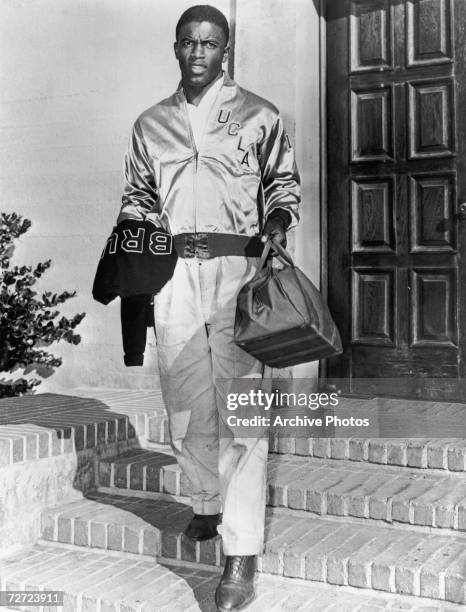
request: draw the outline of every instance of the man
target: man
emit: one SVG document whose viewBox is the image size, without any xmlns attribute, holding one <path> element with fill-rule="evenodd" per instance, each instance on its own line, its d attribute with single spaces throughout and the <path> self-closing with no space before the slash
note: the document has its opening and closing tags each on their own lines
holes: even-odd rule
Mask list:
<svg viewBox="0 0 466 612">
<path fill-rule="evenodd" d="M 193 540 L 204 541 L 221 533 L 226 562 L 223 575 L 216 592 L 218 610 L 240 610 L 254 598 L 255 557 L 263 551 L 267 438 L 237 438 L 233 432 L 219 440 L 219 419 L 225 424 L 225 408 L 216 395 L 215 380 L 265 376 L 265 367 L 234 344 L 233 333 L 237 292 L 255 274 L 264 241 L 271 236 L 285 244 L 285 231 L 298 220 L 299 182 L 293 152 L 275 106 L 240 87 L 221 70 L 228 55 L 229 26 L 223 14 L 212 6 L 198 5 L 184 12 L 177 25 L 174 49 L 181 71 L 181 83 L 176 93 L 145 111 L 135 123 L 126 158 L 123 204 L 118 220 L 146 218 L 172 232 L 179 257 L 173 277 L 155 298 L 155 319 L 161 387 L 168 415 L 172 448 L 179 464 L 191 483 L 194 517 L 184 533 Z"/>
</svg>

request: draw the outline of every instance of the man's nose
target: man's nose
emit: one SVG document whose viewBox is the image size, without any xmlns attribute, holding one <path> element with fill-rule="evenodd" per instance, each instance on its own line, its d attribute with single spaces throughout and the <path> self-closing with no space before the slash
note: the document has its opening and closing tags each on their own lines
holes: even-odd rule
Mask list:
<svg viewBox="0 0 466 612">
<path fill-rule="evenodd" d="M 205 53 L 204 52 L 204 47 L 202 43 L 200 42 L 196 42 L 193 44 L 192 51 L 192 55 L 196 57 L 203 57 Z"/>
</svg>

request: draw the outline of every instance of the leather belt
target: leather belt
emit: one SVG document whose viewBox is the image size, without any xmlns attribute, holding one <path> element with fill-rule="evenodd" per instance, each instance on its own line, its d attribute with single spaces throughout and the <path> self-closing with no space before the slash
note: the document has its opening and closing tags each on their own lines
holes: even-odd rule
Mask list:
<svg viewBox="0 0 466 612">
<path fill-rule="evenodd" d="M 261 241 L 260 237 L 222 233 L 182 233 L 173 236 L 174 245 L 179 257 L 186 258 L 191 258 L 196 257 L 202 259 L 208 259 L 221 256 L 231 256 L 260 257 L 262 253 L 264 245 Z"/>
</svg>

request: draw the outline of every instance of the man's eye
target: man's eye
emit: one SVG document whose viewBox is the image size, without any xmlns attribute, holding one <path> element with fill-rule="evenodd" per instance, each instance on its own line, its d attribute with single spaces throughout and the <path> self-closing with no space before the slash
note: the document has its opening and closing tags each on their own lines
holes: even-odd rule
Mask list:
<svg viewBox="0 0 466 612">
<path fill-rule="evenodd" d="M 215 43 L 211 42 L 206 42 L 205 45 L 208 49 L 214 49 L 218 46 Z"/>
<path fill-rule="evenodd" d="M 181 43 L 184 48 L 188 48 L 188 47 L 192 46 L 193 42 L 194 41 L 187 40 L 183 40 L 182 43 Z"/>
</svg>

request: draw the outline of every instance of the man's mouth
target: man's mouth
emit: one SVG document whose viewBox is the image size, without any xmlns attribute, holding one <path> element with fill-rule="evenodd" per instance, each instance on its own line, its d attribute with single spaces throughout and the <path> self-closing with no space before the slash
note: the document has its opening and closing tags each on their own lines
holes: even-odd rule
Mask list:
<svg viewBox="0 0 466 612">
<path fill-rule="evenodd" d="M 202 64 L 191 64 L 190 67 L 191 71 L 196 73 L 205 71 L 206 70 L 206 66 Z"/>
</svg>

